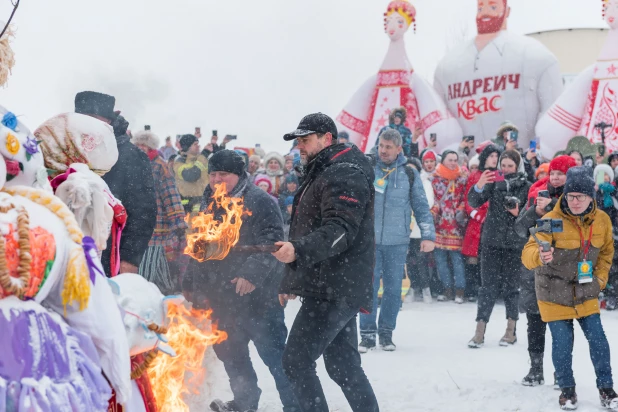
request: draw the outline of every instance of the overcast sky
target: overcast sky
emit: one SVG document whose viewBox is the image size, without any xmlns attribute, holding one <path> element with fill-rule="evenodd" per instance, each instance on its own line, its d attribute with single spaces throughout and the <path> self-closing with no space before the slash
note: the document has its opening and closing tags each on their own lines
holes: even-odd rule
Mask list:
<svg viewBox="0 0 618 412">
<path fill-rule="evenodd" d="M 122 110 L 134 131 L 149 123 L 160 137 L 192 132 L 195 126 L 201 126 L 205 137 L 213 129 L 219 129 L 219 135 L 238 134 L 238 146 L 252 146 L 258 142 L 268 150 L 285 151 L 290 146 L 282 141 L 281 134 L 294 129 L 303 115 L 320 111 L 335 117 L 360 85 L 378 70 L 388 46 L 388 39 L 383 30 L 383 17 L 388 1 L 370 0 L 22 0 L 14 21 L 18 31 L 13 47 L 16 53 L 16 64 L 6 89 L 0 90 L 1 104 L 23 117 L 32 130 L 48 118 L 62 112 L 73 111 L 74 93 L 84 90 L 95 90 L 116 95 L 116 108 Z M 474 35 L 476 0 L 420 0 L 411 2 L 417 9 L 417 34 L 409 32 L 406 37 L 408 54 L 416 71 L 432 82 L 435 66 L 449 48 Z M 600 0 L 510 0 L 511 12 L 508 29 L 521 34 L 552 29 L 578 27 L 603 27 Z M 7 20 L 11 8 L 10 0 L 0 0 L 0 19 Z"/>
</svg>

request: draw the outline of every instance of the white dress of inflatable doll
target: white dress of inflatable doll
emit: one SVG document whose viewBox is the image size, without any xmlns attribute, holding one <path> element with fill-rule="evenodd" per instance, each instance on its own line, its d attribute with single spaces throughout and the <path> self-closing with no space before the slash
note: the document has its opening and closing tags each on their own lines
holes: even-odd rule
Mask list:
<svg viewBox="0 0 618 412">
<path fill-rule="evenodd" d="M 446 142 L 461 141 L 462 133 L 460 126 L 448 111 L 444 103 L 429 83 L 415 73 L 409 60 L 405 48 L 404 35 L 415 20 L 416 10 L 408 1 L 402 0 L 391 1 L 385 14 L 385 30 L 390 39 L 390 45 L 386 56 L 378 73 L 367 80 L 363 86 L 356 92 L 337 118 L 339 128 L 349 132 L 351 142 L 357 145 L 362 151 L 369 151 L 374 147 L 380 130 L 389 124 L 389 115 L 393 109 L 404 106 L 407 110 L 406 126 L 413 132 L 419 125 L 424 132 L 419 141 L 420 150 L 426 147 L 432 132 L 437 134 L 437 147 L 440 151 L 446 147 Z"/>
<path fill-rule="evenodd" d="M 0 249 L 0 382 L 0 410 L 21 411 L 106 411 L 111 390 L 102 373 L 107 377 L 122 403 L 127 403 L 131 396 L 129 346 L 119 308 L 114 303 L 114 295 L 104 275 L 93 239 L 84 236 L 71 212 L 62 201 L 47 191 L 30 187 L 36 180 L 43 162 L 37 143 L 28 129 L 4 108 L 0 107 L 0 150 L 3 160 L 0 164 Z M 27 185 L 15 185 L 16 181 Z"/>
<path fill-rule="evenodd" d="M 536 128 L 537 135 L 541 138 L 543 155 L 549 158 L 553 157 L 557 151 L 565 150 L 570 139 L 576 136 L 586 136 L 593 144 L 602 142 L 601 128 L 594 128 L 598 123 L 604 123 L 612 126 L 605 129 L 605 145 L 610 152 L 618 152 L 618 0 L 607 0 L 604 5 L 605 19 L 610 28 L 608 35 L 597 62 L 582 72 L 559 98 L 546 114 L 539 121 Z"/>
<path fill-rule="evenodd" d="M 452 50 L 440 62 L 435 73 L 434 86 L 460 124 L 465 135 L 474 135 L 476 145 L 496 137 L 496 133 L 502 123 L 509 120 L 519 128 L 519 146 L 526 149 L 535 137 L 535 126 L 541 114 L 548 109 L 564 89 L 557 59 L 549 50 L 536 40 L 507 31 L 507 22 L 510 11 L 507 0 L 478 0 L 477 28 L 478 32 L 476 38 Z M 450 147 L 460 144 L 460 139 L 449 142 Z"/>
</svg>

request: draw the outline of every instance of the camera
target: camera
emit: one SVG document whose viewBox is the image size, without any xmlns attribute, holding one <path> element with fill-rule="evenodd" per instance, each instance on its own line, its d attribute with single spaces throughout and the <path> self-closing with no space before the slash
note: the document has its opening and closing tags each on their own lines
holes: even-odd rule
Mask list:
<svg viewBox="0 0 618 412">
<path fill-rule="evenodd" d="M 516 197 L 510 196 L 506 196 L 504 200 L 504 206 L 507 210 L 511 210 L 516 208 L 517 207 L 519 203 L 519 199 Z"/>
<path fill-rule="evenodd" d="M 538 232 L 549 233 L 562 233 L 564 230 L 563 225 L 563 221 L 560 219 L 538 219 L 537 224 Z"/>
</svg>

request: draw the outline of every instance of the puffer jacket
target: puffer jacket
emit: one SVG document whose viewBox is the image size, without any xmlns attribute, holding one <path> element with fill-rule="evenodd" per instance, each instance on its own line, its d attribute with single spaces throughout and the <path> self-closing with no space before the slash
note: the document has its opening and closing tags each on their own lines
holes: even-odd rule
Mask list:
<svg viewBox="0 0 618 412">
<path fill-rule="evenodd" d="M 349 144 L 336 144 L 323 149 L 307 166 L 307 171 L 302 184 L 294 199 L 289 238 L 295 249 L 296 261 L 288 264 L 285 276 L 281 284 L 280 293 L 302 296 L 344 303 L 360 309 L 372 309 L 373 283 L 373 271 L 375 255 L 374 200 L 374 172 L 369 161 L 356 146 Z"/>
<path fill-rule="evenodd" d="M 596 202 L 592 203 L 591 211 L 580 218 L 571 214 L 566 203 L 566 199 L 562 196 L 555 209 L 543 217 L 549 219 L 562 219 L 564 227 L 564 232 L 551 234 L 541 233 L 537 234 L 539 240 L 552 243 L 554 250 L 554 260 L 546 265 L 541 262 L 539 248 L 532 236 L 523 249 L 522 258 L 523 264 L 530 270 L 535 270 L 535 278 L 536 294 L 542 319 L 547 322 L 582 318 L 599 313 L 598 295 L 606 286 L 614 252 L 611 222 L 607 214 L 596 207 Z M 583 261 L 582 234 L 587 241 L 592 225 L 592 236 L 588 259 L 592 262 L 594 279 L 591 283 L 579 284 L 577 279 L 578 263 Z"/>
<path fill-rule="evenodd" d="M 203 194 L 209 183 L 208 166 L 208 159 L 202 154 L 196 155 L 190 155 L 182 153 L 174 159 L 173 168 L 176 185 L 181 196 L 183 205 L 187 213 L 197 211 Z"/>
</svg>

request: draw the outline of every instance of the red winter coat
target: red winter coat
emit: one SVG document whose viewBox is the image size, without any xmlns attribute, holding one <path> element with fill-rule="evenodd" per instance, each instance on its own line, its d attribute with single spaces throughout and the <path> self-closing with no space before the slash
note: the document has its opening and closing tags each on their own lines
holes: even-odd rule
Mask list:
<svg viewBox="0 0 618 412">
<path fill-rule="evenodd" d="M 472 188 L 480 179 L 482 172 L 477 170 L 468 177 L 465 193 L 466 193 L 465 200 L 466 212 L 470 218 L 467 226 L 462 249 L 462 255 L 470 257 L 478 257 L 481 238 L 482 227 L 486 217 L 489 203 L 487 202 L 480 207 L 475 209 L 469 205 L 467 195 Z"/>
</svg>

